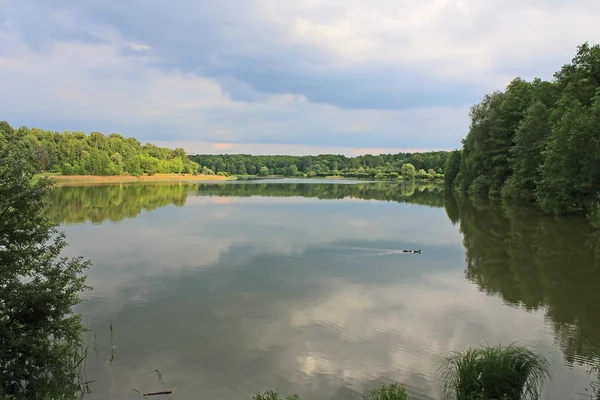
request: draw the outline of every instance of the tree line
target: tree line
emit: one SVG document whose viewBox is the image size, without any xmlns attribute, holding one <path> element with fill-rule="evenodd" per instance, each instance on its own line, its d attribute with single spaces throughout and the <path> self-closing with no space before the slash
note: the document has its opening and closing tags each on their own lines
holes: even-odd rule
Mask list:
<svg viewBox="0 0 600 400">
<path fill-rule="evenodd" d="M 176 149 L 161 148 L 149 143 L 143 144 L 134 138 L 126 138 L 119 134 L 113 133 L 108 136 L 96 131 L 88 135 L 81 132 L 57 132 L 25 127 L 13 129 L 7 122 L 2 121 L 2 129 L 13 134 L 25 144 L 31 159 L 41 171 L 66 175 L 132 175 L 168 173 L 185 174 L 274 176 L 313 177 L 339 176 L 369 179 L 392 179 L 427 180 L 442 179 L 449 152 L 402 153 L 396 154 L 368 155 L 353 157 L 332 154 L 313 156 L 258 156 L 241 154 L 235 155 L 194 155 L 188 157 L 184 149 L 180 148 Z"/>
<path fill-rule="evenodd" d="M 536 203 L 545 211 L 560 214 L 581 211 L 585 211 L 594 225 L 600 225 L 600 46 L 586 44 L 580 45 L 573 60 L 554 74 L 553 80 L 545 81 L 537 78 L 530 82 L 516 77 L 504 91 L 497 91 L 484 97 L 480 103 L 472 107 L 470 112 L 471 122 L 468 134 L 462 142 L 462 149 L 451 153 L 447 159 L 445 179 L 447 184 L 459 190 L 528 201 Z"/>
<path fill-rule="evenodd" d="M 98 132 L 93 132 L 89 135 L 79 132 L 65 132 L 61 133 L 34 128 L 22 127 L 14 130 L 7 122 L 0 122 L 0 129 L 10 134 L 17 140 L 21 141 L 32 162 L 42 171 L 70 175 L 133 175 L 167 173 L 190 174 L 199 172 L 200 166 L 188 158 L 184 149 L 180 148 L 174 150 L 155 146 L 149 143 L 142 145 L 136 138 L 126 138 L 119 134 L 114 133 L 107 136 Z"/>
<path fill-rule="evenodd" d="M 241 154 L 231 155 L 194 155 L 189 157 L 194 161 L 217 173 L 232 175 L 250 175 L 267 176 L 271 175 L 288 176 L 313 177 L 340 176 L 356 178 L 379 179 L 397 179 L 401 177 L 405 179 L 442 179 L 449 152 L 441 152 L 407 153 L 372 155 L 366 155 L 354 157 L 348 157 L 341 155 L 328 154 L 315 156 L 293 156 L 279 155 L 265 156 Z"/>
</svg>

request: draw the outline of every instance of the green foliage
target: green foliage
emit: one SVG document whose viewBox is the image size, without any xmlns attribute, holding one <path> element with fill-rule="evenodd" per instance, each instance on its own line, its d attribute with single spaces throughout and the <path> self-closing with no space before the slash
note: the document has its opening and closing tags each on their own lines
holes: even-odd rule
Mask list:
<svg viewBox="0 0 600 400">
<path fill-rule="evenodd" d="M 400 175 L 402 166 L 410 163 L 415 169 L 415 174 L 409 174 L 403 177 L 409 179 L 415 179 L 417 169 L 426 170 L 428 175 L 427 179 L 440 179 L 448 157 L 448 152 L 429 152 L 427 153 L 407 153 L 375 155 L 365 155 L 352 158 L 341 155 L 299 156 L 256 156 L 239 154 L 235 155 L 197 155 L 189 157 L 201 165 L 207 166 L 216 172 L 227 172 L 231 174 L 243 175 L 248 174 L 252 175 L 257 174 L 263 176 L 269 175 L 290 176 L 324 177 L 329 176 L 342 176 L 355 178 L 372 179 L 379 175 L 380 179 L 396 179 Z M 268 174 L 263 175 L 268 170 Z"/>
<path fill-rule="evenodd" d="M 291 166 L 290 164 L 287 175 L 290 176 L 294 176 L 298 175 L 298 169 L 296 165 L 294 164 L 292 164 Z"/>
<path fill-rule="evenodd" d="M 400 174 L 406 179 L 415 179 L 416 175 L 416 169 L 413 164 L 408 163 L 404 164 L 403 164 L 400 170 Z"/>
<path fill-rule="evenodd" d="M 518 198 L 529 200 L 534 200 L 536 188 L 542 177 L 541 176 L 540 166 L 543 161 L 542 153 L 546 147 L 548 138 L 550 131 L 549 122 L 550 112 L 548 108 L 541 100 L 538 100 L 530 106 L 522 122 L 517 129 L 515 135 L 515 146 L 511 148 L 513 175 L 508 180 L 503 190 L 502 194 L 507 197 Z"/>
<path fill-rule="evenodd" d="M 449 156 L 445 165 L 444 174 L 444 181 L 447 187 L 452 187 L 457 177 L 460 170 L 461 161 L 462 155 L 462 150 L 456 150 L 451 152 Z"/>
<path fill-rule="evenodd" d="M 588 214 L 588 219 L 591 225 L 596 228 L 600 228 L 600 196 L 599 194 L 598 198 L 594 204 L 592 205 L 590 210 Z"/>
<path fill-rule="evenodd" d="M 84 329 L 79 315 L 72 312 L 72 307 L 79 303 L 78 293 L 86 288 L 82 272 L 90 264 L 80 258 L 66 258 L 59 256 L 66 245 L 64 234 L 58 231 L 49 214 L 47 200 L 51 185 L 49 180 L 38 176 L 39 170 L 30 163 L 27 156 L 27 144 L 20 135 L 2 124 L 0 134 L 0 394 L 17 398 L 73 398 L 78 390 L 78 367 L 82 361 L 81 336 Z"/>
<path fill-rule="evenodd" d="M 98 132 L 94 132 L 89 135 L 77 132 L 68 132 L 60 133 L 25 127 L 14 130 L 5 122 L 0 122 L 0 129 L 13 132 L 16 139 L 23 143 L 28 156 L 41 171 L 60 173 L 67 175 L 81 174 L 96 175 L 118 175 L 122 174 L 137 175 L 144 173 L 151 175 L 159 173 L 196 173 L 200 170 L 200 166 L 189 159 L 183 149 L 172 149 L 159 148 L 151 144 L 142 145 L 134 138 L 125 138 L 117 133 L 106 136 Z"/>
<path fill-rule="evenodd" d="M 444 391 L 447 397 L 459 400 L 490 400 L 503 399 L 507 400 L 540 399 L 540 387 L 549 376 L 551 366 L 544 356 L 539 355 L 524 347 L 510 345 L 508 346 L 493 346 L 478 348 L 471 348 L 463 352 L 454 352 L 444 360 L 440 368 Z"/>
<path fill-rule="evenodd" d="M 409 400 L 410 398 L 404 385 L 394 383 L 392 384 L 384 385 L 371 391 L 368 396 L 365 397 L 365 400 Z M 276 389 L 272 389 L 260 392 L 253 396 L 252 400 L 299 400 L 299 397 L 296 393 L 283 398 Z"/>
<path fill-rule="evenodd" d="M 260 392 L 253 396 L 253 400 L 298 400 L 299 398 L 298 394 L 293 394 L 286 397 L 285 398 L 281 397 L 276 389 L 270 389 L 272 390 L 267 390 L 263 392 Z"/>
<path fill-rule="evenodd" d="M 591 46 L 586 43 L 579 48 L 571 63 L 564 66 L 555 75 L 554 81 L 548 83 L 536 78 L 531 82 L 515 79 L 504 92 L 496 92 L 486 97 L 471 109 L 471 125 L 468 135 L 463 141 L 463 152 L 458 173 L 448 171 L 446 183 L 455 183 L 462 190 L 527 200 L 538 203 L 544 211 L 560 214 L 582 210 L 591 214 L 600 189 L 600 45 Z M 458 162 L 451 156 L 446 169 Z"/>
<path fill-rule="evenodd" d="M 371 391 L 369 395 L 365 397 L 365 400 L 409 400 L 410 398 L 407 391 L 405 386 L 397 383 L 391 383 L 393 384 L 382 385 L 382 386 Z"/>
<path fill-rule="evenodd" d="M 267 176 L 271 173 L 268 167 L 264 166 L 261 167 L 260 168 L 258 174 L 261 176 Z"/>
<path fill-rule="evenodd" d="M 427 173 L 424 169 L 421 169 L 417 172 L 416 177 L 416 178 L 422 180 L 433 179 L 434 176 Z"/>
</svg>

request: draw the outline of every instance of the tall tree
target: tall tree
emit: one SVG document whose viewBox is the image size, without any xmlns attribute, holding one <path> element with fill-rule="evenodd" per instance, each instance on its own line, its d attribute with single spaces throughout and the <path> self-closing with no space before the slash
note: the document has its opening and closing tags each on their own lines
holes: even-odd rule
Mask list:
<svg viewBox="0 0 600 400">
<path fill-rule="evenodd" d="M 89 264 L 79 258 L 72 259 L 59 257 L 66 244 L 64 235 L 57 230 L 49 215 L 47 201 L 51 183 L 45 178 L 34 180 L 39 170 L 28 158 L 25 144 L 3 125 L 0 129 L 0 394 L 21 398 L 46 398 L 71 397 L 77 391 L 76 368 L 77 356 L 83 330 L 80 317 L 72 312 L 72 307 L 79 302 L 78 293 L 86 287 L 81 273 Z"/>
<path fill-rule="evenodd" d="M 503 189 L 502 194 L 508 197 L 520 198 L 530 200 L 535 200 L 535 191 L 538 183 L 541 179 L 541 173 L 540 168 L 543 162 L 543 158 L 542 153 L 545 149 L 550 131 L 549 121 L 550 111 L 542 101 L 538 99 L 528 110 L 524 119 L 517 130 L 515 136 L 515 145 L 511 149 L 511 156 L 510 163 L 513 174 Z"/>
<path fill-rule="evenodd" d="M 448 187 L 452 187 L 455 181 L 460 170 L 461 161 L 462 155 L 462 150 L 456 150 L 451 152 L 446 162 L 444 171 L 445 171 L 444 177 L 446 186 Z"/>
</svg>

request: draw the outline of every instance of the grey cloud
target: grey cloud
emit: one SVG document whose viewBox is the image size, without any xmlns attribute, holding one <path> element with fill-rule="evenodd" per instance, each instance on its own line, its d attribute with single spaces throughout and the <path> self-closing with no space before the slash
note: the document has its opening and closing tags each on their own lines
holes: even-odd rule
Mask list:
<svg viewBox="0 0 600 400">
<path fill-rule="evenodd" d="M 331 104 L 347 108 L 404 109 L 424 106 L 459 105 L 472 102 L 481 90 L 474 86 L 443 81 L 413 67 L 384 65 L 375 60 L 365 65 L 341 69 L 331 67 L 332 55 L 316 47 L 285 42 L 277 39 L 285 34 L 281 26 L 265 23 L 265 16 L 253 2 L 176 1 L 166 8 L 163 2 L 149 1 L 131 1 L 125 4 L 100 1 L 81 2 L 65 0 L 53 3 L 52 10 L 43 1 L 37 4 L 48 9 L 50 28 L 43 28 L 38 18 L 30 19 L 32 7 L 19 8 L 18 22 L 28 44 L 36 49 L 52 39 L 61 41 L 67 38 L 94 42 L 101 40 L 98 36 L 101 27 L 111 27 L 128 40 L 149 45 L 154 59 L 153 64 L 166 70 L 176 69 L 218 79 L 234 100 L 252 101 L 260 96 L 250 94 L 250 89 L 259 93 L 295 93 L 304 95 L 312 102 Z M 58 27 L 57 20 L 66 18 L 68 14 L 78 30 L 69 31 Z M 124 54 L 134 53 L 129 49 L 125 49 Z M 242 85 L 231 85 L 237 81 Z"/>
</svg>

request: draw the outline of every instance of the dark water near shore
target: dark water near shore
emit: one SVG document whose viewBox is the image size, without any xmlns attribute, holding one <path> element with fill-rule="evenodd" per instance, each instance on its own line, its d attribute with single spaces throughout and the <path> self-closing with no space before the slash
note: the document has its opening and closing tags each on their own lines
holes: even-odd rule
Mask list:
<svg viewBox="0 0 600 400">
<path fill-rule="evenodd" d="M 591 231 L 583 218 L 551 218 L 526 207 L 453 198 L 438 187 L 376 183 L 277 180 L 271 183 L 150 184 L 56 187 L 52 197 L 69 242 L 68 255 L 82 255 L 93 260 L 88 279 L 93 288 L 79 308 L 89 329 L 88 379 L 93 379 L 91 399 L 120 399 L 139 398 L 133 390 L 150 391 L 175 388 L 174 399 L 248 399 L 257 391 L 277 387 L 284 394 L 295 392 L 305 399 L 357 399 L 381 382 L 404 382 L 416 399 L 439 399 L 439 385 L 435 374 L 440 358 L 452 351 L 478 345 L 516 342 L 544 353 L 553 362 L 553 379 L 543 390 L 547 399 L 585 398 L 589 365 L 600 357 L 600 233 Z M 423 249 L 420 255 L 402 253 L 402 249 Z"/>
</svg>

